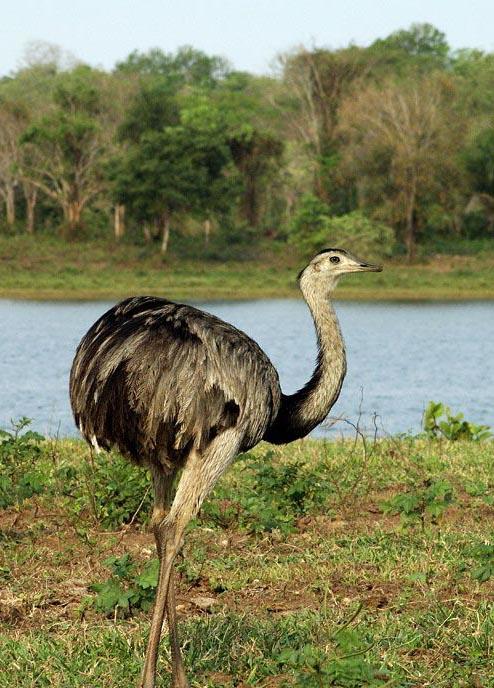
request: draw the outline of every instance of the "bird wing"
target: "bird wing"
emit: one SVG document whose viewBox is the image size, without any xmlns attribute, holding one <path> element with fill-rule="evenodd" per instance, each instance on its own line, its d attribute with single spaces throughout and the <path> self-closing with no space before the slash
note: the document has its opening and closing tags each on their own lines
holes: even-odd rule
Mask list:
<svg viewBox="0 0 494 688">
<path fill-rule="evenodd" d="M 165 452 L 171 459 L 195 447 L 201 449 L 215 436 L 228 427 L 238 426 L 243 434 L 243 450 L 256 444 L 276 415 L 280 401 L 280 387 L 277 373 L 263 350 L 244 333 L 214 316 L 187 305 L 173 303 L 153 297 L 137 297 L 125 301 L 112 308 L 96 322 L 83 339 L 76 354 L 71 374 L 71 398 L 76 421 L 87 439 L 106 447 L 114 444 L 137 461 L 158 452 Z"/>
</svg>

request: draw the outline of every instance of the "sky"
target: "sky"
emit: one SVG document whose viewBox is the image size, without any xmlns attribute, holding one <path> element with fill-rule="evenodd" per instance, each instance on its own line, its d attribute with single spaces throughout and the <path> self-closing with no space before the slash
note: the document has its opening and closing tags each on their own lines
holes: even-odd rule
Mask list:
<svg viewBox="0 0 494 688">
<path fill-rule="evenodd" d="M 0 75 L 6 75 L 20 66 L 27 44 L 33 41 L 44 41 L 58 45 L 88 64 L 109 69 L 135 49 L 144 51 L 156 46 L 168 53 L 183 45 L 191 45 L 208 53 L 226 57 L 235 68 L 259 74 L 271 72 L 276 55 L 302 44 L 338 48 L 353 42 L 363 46 L 400 28 L 405 28 L 414 22 L 429 22 L 444 32 L 452 48 L 468 47 L 494 51 L 494 0 L 182 0 L 16 0 L 12 1 L 2 0 L 0 32 Z"/>
</svg>

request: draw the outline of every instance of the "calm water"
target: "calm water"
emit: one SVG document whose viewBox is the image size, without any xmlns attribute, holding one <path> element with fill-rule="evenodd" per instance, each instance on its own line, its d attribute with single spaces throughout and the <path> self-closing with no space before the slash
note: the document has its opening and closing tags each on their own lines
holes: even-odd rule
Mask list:
<svg viewBox="0 0 494 688">
<path fill-rule="evenodd" d="M 361 407 L 363 424 L 370 427 L 373 413 L 378 413 L 380 426 L 388 433 L 418 431 L 424 407 L 430 399 L 443 401 L 473 421 L 494 426 L 494 302 L 411 304 L 389 303 L 338 303 L 337 308 L 347 348 L 348 372 L 339 401 L 332 410 L 332 416 L 343 416 L 356 423 Z M 112 304 L 99 302 L 80 303 L 0 301 L 0 427 L 8 427 L 10 419 L 25 415 L 34 419 L 34 428 L 49 434 L 76 435 L 68 400 L 68 374 L 76 346 L 91 324 Z M 279 372 L 283 389 L 289 393 L 302 386 L 311 374 L 316 354 L 316 342 L 310 315 L 303 300 L 259 300 L 248 302 L 220 302 L 196 304 L 232 323 L 252 336 L 266 351 Z M 349 426 L 339 421 L 330 432 L 342 432 Z"/>
</svg>

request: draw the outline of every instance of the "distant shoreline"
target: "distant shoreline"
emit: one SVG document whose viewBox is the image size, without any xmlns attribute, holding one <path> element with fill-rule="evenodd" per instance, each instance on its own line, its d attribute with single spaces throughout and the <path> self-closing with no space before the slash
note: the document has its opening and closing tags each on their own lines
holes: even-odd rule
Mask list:
<svg viewBox="0 0 494 688">
<path fill-rule="evenodd" d="M 181 258 L 173 254 L 164 258 L 152 247 L 106 241 L 94 242 L 64 242 L 48 237 L 0 236 L 0 299 L 45 300 L 119 300 L 131 295 L 145 294 L 156 295 L 179 301 L 277 299 L 301 297 L 295 277 L 306 261 L 291 249 L 262 252 L 257 258 L 221 260 Z M 486 251 L 471 255 L 432 255 L 410 265 L 397 258 L 384 261 L 384 272 L 342 277 L 334 298 L 340 301 L 392 301 L 413 302 L 494 300 L 494 251 Z"/>
<path fill-rule="evenodd" d="M 76 291 L 19 289 L 0 289 L 0 299 L 18 301 L 72 301 L 76 302 L 93 301 L 118 301 L 133 295 L 153 295 L 177 301 L 223 301 L 238 302 L 262 299 L 276 299 L 303 298 L 296 289 L 261 292 L 257 290 L 251 292 L 247 289 L 240 295 L 232 296 L 231 292 L 199 289 L 193 292 L 188 290 L 181 291 L 179 287 L 171 290 L 144 289 L 123 292 L 96 290 L 80 290 Z M 425 291 L 409 290 L 372 289 L 366 290 L 347 290 L 340 288 L 335 292 L 334 300 L 344 302 L 392 302 L 413 303 L 494 301 L 494 290 L 464 292 L 464 291 L 429 290 Z"/>
</svg>

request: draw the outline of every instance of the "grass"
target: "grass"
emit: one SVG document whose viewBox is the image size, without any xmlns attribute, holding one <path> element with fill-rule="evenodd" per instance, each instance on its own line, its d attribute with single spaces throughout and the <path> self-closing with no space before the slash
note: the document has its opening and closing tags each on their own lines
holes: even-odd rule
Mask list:
<svg viewBox="0 0 494 688">
<path fill-rule="evenodd" d="M 219 261 L 182 260 L 172 256 L 163 261 L 156 248 L 110 242 L 62 242 L 46 236 L 29 237 L 19 236 L 0 236 L 0 298 L 53 299 L 118 299 L 131 294 L 142 293 L 166 295 L 170 298 L 187 300 L 237 298 L 242 299 L 299 296 L 295 276 L 302 265 L 290 246 L 279 246 L 276 251 L 265 252 L 259 259 Z M 384 273 L 353 276 L 342 281 L 338 291 L 338 298 L 360 300 L 457 300 L 494 298 L 494 285 L 492 279 L 494 257 L 493 253 L 480 253 L 473 256 L 436 256 L 410 266 L 398 260 L 386 262 Z"/>
<path fill-rule="evenodd" d="M 494 540 L 493 442 L 463 442 L 402 438 L 370 443 L 303 441 L 273 451 L 262 445 L 227 472 L 189 531 L 179 563 L 178 602 L 182 640 L 192 687 L 289 686 L 386 686 L 450 688 L 493 686 L 494 579 L 476 577 L 479 546 Z M 138 510 L 148 479 L 140 471 L 117 512 L 109 512 L 107 502 L 115 499 L 113 488 L 104 489 L 111 477 L 123 488 L 130 480 L 126 464 L 115 454 L 92 463 L 83 443 L 68 440 L 44 443 L 36 466 L 47 477 L 44 492 L 0 512 L 0 667 L 0 688 L 42 686 L 126 688 L 136 683 L 144 653 L 150 612 L 135 611 L 132 615 L 100 614 L 89 601 L 96 597 L 89 586 L 108 579 L 107 557 L 129 553 L 138 568 L 155 556 L 153 540 L 145 525 L 148 504 Z M 385 508 L 396 495 L 416 494 L 438 480 L 450 483 L 454 500 L 411 521 Z M 160 686 L 169 686 L 167 639 L 163 640 L 159 664 Z M 101 526 L 108 513 L 116 520 L 112 528 Z M 205 597 L 215 601 L 205 611 L 198 602 Z M 128 525 L 117 525 L 120 513 Z"/>
</svg>

